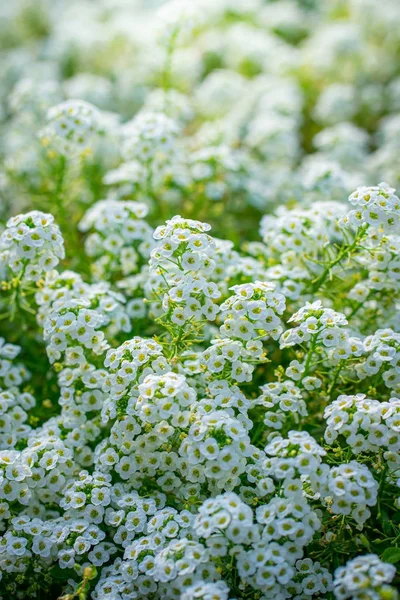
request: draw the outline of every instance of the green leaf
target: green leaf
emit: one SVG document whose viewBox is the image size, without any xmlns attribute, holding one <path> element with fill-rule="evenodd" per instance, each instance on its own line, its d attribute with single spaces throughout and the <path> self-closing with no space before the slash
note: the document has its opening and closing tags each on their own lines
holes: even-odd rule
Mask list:
<svg viewBox="0 0 400 600">
<path fill-rule="evenodd" d="M 387 548 L 383 553 L 381 559 L 385 562 L 394 564 L 400 561 L 400 547 L 394 547 L 390 548 Z"/>
</svg>

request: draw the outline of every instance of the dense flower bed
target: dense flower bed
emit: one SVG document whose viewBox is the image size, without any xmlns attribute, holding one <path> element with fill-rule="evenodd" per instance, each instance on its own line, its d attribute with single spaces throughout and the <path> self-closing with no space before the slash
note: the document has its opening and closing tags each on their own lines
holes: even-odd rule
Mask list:
<svg viewBox="0 0 400 600">
<path fill-rule="evenodd" d="M 0 7 L 0 119 L 2 124 L 0 182 L 0 598 L 86 600 L 397 600 L 400 557 L 400 201 L 395 189 L 400 183 L 400 6 L 397 0 L 281 0 L 172 0 L 166 3 L 137 0 L 19 0 Z"/>
</svg>

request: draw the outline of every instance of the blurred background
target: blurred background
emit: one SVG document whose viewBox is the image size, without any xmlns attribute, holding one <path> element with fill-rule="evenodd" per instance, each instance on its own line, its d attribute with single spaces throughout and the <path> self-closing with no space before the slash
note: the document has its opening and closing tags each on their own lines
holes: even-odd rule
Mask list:
<svg viewBox="0 0 400 600">
<path fill-rule="evenodd" d="M 142 200 L 150 207 L 150 219 L 154 225 L 177 213 L 212 222 L 215 236 L 230 237 L 236 244 L 258 238 L 259 218 L 284 204 L 309 206 L 316 200 L 344 200 L 356 186 L 386 180 L 395 188 L 399 181 L 400 111 L 400 3 L 396 0 L 275 0 L 209 0 L 160 2 L 155 0 L 17 0 L 0 4 L 0 218 L 3 223 L 12 214 L 32 207 L 52 212 L 62 225 L 67 244 L 81 244 L 76 225 L 95 201 L 107 198 Z M 97 107 L 96 136 L 86 136 L 80 154 L 59 144 L 60 130 L 50 109 L 70 99 L 80 99 Z"/>
</svg>

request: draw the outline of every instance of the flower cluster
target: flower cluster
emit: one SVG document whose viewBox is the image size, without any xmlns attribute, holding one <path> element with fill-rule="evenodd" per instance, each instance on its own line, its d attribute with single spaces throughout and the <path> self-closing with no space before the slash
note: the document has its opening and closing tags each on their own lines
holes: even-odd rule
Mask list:
<svg viewBox="0 0 400 600">
<path fill-rule="evenodd" d="M 338 568 L 335 575 L 334 586 L 334 593 L 337 600 L 355 599 L 363 598 L 367 595 L 371 597 L 380 597 L 397 598 L 397 594 L 394 588 L 389 585 L 395 574 L 395 569 L 394 565 L 383 563 L 377 555 L 369 554 L 350 561 L 343 567 Z"/>
<path fill-rule="evenodd" d="M 3 2 L 0 24 L 0 599 L 135 600 L 397 600 L 400 581 L 400 319 L 400 166 L 400 5 L 398 0 L 280 0 L 140 0 L 62 1 Z"/>
<path fill-rule="evenodd" d="M 286 380 L 281 382 L 274 382 L 268 383 L 260 387 L 262 393 L 257 399 L 257 403 L 266 409 L 264 416 L 264 422 L 267 427 L 272 429 L 281 430 L 291 419 L 296 423 L 300 422 L 300 418 L 308 415 L 307 406 L 302 394 L 302 390 L 292 380 Z M 290 371 L 292 378 L 296 367 L 291 363 Z M 297 366 L 297 371 L 303 370 Z"/>
<path fill-rule="evenodd" d="M 67 156 L 74 156 L 91 149 L 95 137 L 101 130 L 101 113 L 96 107 L 87 102 L 80 100 L 68 100 L 49 109 L 47 115 L 47 124 L 41 133 L 41 139 L 43 144 L 53 146 L 57 152 Z"/>
<path fill-rule="evenodd" d="M 350 225 L 358 227 L 372 227 L 379 231 L 380 235 L 385 235 L 397 232 L 400 224 L 400 200 L 395 193 L 395 189 L 390 187 L 386 183 L 382 183 L 377 186 L 359 188 L 349 196 L 349 202 L 356 208 L 348 213 L 342 221 L 343 225 Z"/>
<path fill-rule="evenodd" d="M 58 361 L 69 367 L 80 365 L 82 368 L 88 361 L 87 356 L 91 357 L 104 354 L 109 346 L 105 336 L 105 331 L 116 334 L 121 331 L 129 332 L 131 328 L 130 319 L 124 307 L 125 298 L 103 282 L 96 284 L 85 284 L 80 277 L 73 273 L 66 273 L 66 275 L 50 277 L 39 298 L 40 309 L 38 314 L 43 326 L 43 336 L 47 346 L 47 353 L 51 363 Z"/>
<path fill-rule="evenodd" d="M 333 444 L 342 435 L 346 444 L 351 448 L 353 454 L 360 454 L 366 452 L 378 453 L 382 449 L 397 452 L 400 447 L 399 427 L 400 399 L 393 398 L 388 402 L 381 402 L 367 398 L 364 393 L 353 396 L 347 396 L 343 395 L 326 408 L 324 416 L 327 422 L 325 437 L 328 443 Z"/>
<path fill-rule="evenodd" d="M 281 338 L 281 347 L 288 347 L 305 342 L 315 341 L 318 340 L 320 344 L 326 347 L 334 347 L 338 344 L 340 333 L 340 326 L 347 325 L 347 320 L 343 314 L 338 313 L 331 309 L 323 307 L 321 301 L 317 301 L 311 304 L 308 303 L 293 315 L 288 322 L 301 323 L 291 329 L 286 330 Z"/>
<path fill-rule="evenodd" d="M 15 345 L 5 343 L 4 338 L 0 338 L 0 444 L 2 449 L 13 448 L 20 440 L 24 440 L 29 435 L 31 428 L 29 424 L 29 411 L 36 406 L 36 401 L 33 395 L 23 387 L 29 380 L 31 376 L 23 364 L 15 360 L 19 355 L 21 348 Z"/>
<path fill-rule="evenodd" d="M 62 490 L 67 480 L 72 474 L 75 467 L 72 451 L 67 448 L 61 439 L 54 437 L 36 437 L 32 434 L 28 446 L 21 451 L 13 450 L 5 450 L 0 453 L 1 482 L 0 497 L 2 505 L 2 520 L 19 513 L 22 508 L 26 507 L 27 514 L 31 516 L 46 516 L 47 507 L 60 502 Z"/>
<path fill-rule="evenodd" d="M 332 499 L 331 509 L 335 514 L 350 515 L 356 522 L 361 530 L 364 523 L 371 515 L 369 508 L 376 505 L 378 493 L 378 483 L 373 476 L 366 465 L 361 464 L 353 460 L 346 464 L 341 464 L 337 467 L 332 467 L 327 475 L 327 479 L 326 483 L 328 491 Z"/>
<path fill-rule="evenodd" d="M 158 161 L 162 165 L 165 161 L 170 159 L 169 154 L 173 152 L 175 139 L 179 131 L 178 127 L 172 119 L 168 117 L 163 113 L 147 112 L 142 112 L 131 122 L 125 124 L 123 131 L 124 138 L 123 149 L 123 155 L 128 160 L 137 160 L 144 165 L 151 165 L 152 170 L 156 168 Z"/>
<path fill-rule="evenodd" d="M 381 374 L 384 385 L 395 393 L 400 392 L 400 334 L 389 328 L 383 330 L 379 329 L 372 335 L 366 337 L 363 342 L 364 350 L 367 356 L 355 366 L 358 378 L 362 380 Z"/>
<path fill-rule="evenodd" d="M 131 201 L 126 202 L 110 199 L 98 202 L 86 212 L 79 225 L 79 229 L 84 232 L 91 232 L 86 239 L 85 244 L 86 254 L 94 259 L 91 265 L 92 273 L 96 280 L 107 280 L 119 275 L 119 271 L 124 276 L 136 273 L 144 263 L 148 260 L 153 241 L 151 227 L 144 219 L 148 213 L 147 205 Z"/>
<path fill-rule="evenodd" d="M 260 232 L 267 249 L 268 267 L 266 271 L 266 277 L 278 283 L 283 294 L 290 299 L 297 300 L 306 287 L 318 273 L 320 268 L 318 261 L 323 245 L 335 241 L 338 237 L 337 215 L 344 215 L 347 207 L 341 202 L 333 202 L 329 199 L 323 202 L 319 201 L 314 202 L 311 207 L 295 207 L 290 209 L 284 206 L 278 208 L 275 214 L 267 214 L 261 219 Z M 249 247 L 250 252 L 258 254 L 264 250 L 253 242 Z"/>
<path fill-rule="evenodd" d="M 107 376 L 104 381 L 103 388 L 109 397 L 102 410 L 103 420 L 115 419 L 118 413 L 125 416 L 128 403 L 131 397 L 138 397 L 137 383 L 142 382 L 146 375 L 154 373 L 160 375 L 168 370 L 168 364 L 162 352 L 162 347 L 152 340 L 146 340 L 138 337 L 126 341 L 119 347 L 108 351 L 103 364 L 107 370 Z"/>
<path fill-rule="evenodd" d="M 240 419 L 232 416 L 228 411 L 218 410 L 196 416 L 187 436 L 182 443 L 180 451 L 184 461 L 182 467 L 188 480 L 198 484 L 204 484 L 213 490 L 234 489 L 240 482 L 240 476 L 246 472 L 247 462 L 257 450 L 250 443 L 248 432 Z"/>
<path fill-rule="evenodd" d="M 200 323 L 207 320 L 214 321 L 219 308 L 215 301 L 221 296 L 217 285 L 208 279 L 215 266 L 212 256 L 215 245 L 210 235 L 206 233 L 211 227 L 207 224 L 175 216 L 163 226 L 158 227 L 153 234 L 158 243 L 151 253 L 150 265 L 151 285 L 149 292 L 155 299 L 157 304 L 155 309 L 161 316 L 162 322 L 169 328 L 174 340 L 179 343 L 186 327 L 186 335 Z"/>
<path fill-rule="evenodd" d="M 256 281 L 255 283 L 239 285 L 231 288 L 234 293 L 221 305 L 221 317 L 223 323 L 220 328 L 220 338 L 211 340 L 211 345 L 202 355 L 211 378 L 232 380 L 238 382 L 251 381 L 254 366 L 250 363 L 257 363 L 265 360 L 262 341 L 269 338 L 278 339 L 283 330 L 279 316 L 285 311 L 285 298 L 282 294 L 276 293 L 274 284 Z"/>
<path fill-rule="evenodd" d="M 64 244 L 59 227 L 55 223 L 52 215 L 35 210 L 28 213 L 14 217 L 8 220 L 6 229 L 1 235 L 0 240 L 1 262 L 10 269 L 12 275 L 17 277 L 20 281 L 35 282 L 53 269 L 64 256 Z"/>
<path fill-rule="evenodd" d="M 251 284 L 245 284 L 231 288 L 234 294 L 220 306 L 223 313 L 224 323 L 220 330 L 223 337 L 235 340 L 239 339 L 242 343 L 251 340 L 258 339 L 263 340 L 269 337 L 277 340 L 282 332 L 279 316 L 283 314 L 285 307 L 285 297 L 281 294 L 276 293 L 274 284 L 257 281 Z"/>
</svg>

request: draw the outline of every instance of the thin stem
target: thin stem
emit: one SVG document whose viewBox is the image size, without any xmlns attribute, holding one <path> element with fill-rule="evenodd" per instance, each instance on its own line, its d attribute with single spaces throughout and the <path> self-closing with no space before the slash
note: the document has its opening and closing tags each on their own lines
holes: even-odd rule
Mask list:
<svg viewBox="0 0 400 600">
<path fill-rule="evenodd" d="M 310 292 L 315 293 L 321 288 L 330 273 L 333 268 L 337 265 L 347 256 L 350 258 L 353 252 L 359 245 L 360 240 L 363 238 L 369 226 L 368 224 L 364 224 L 358 231 L 353 242 L 350 246 L 344 246 L 341 250 L 336 258 L 332 261 L 327 266 L 319 277 L 313 282 L 311 287 Z"/>
</svg>

